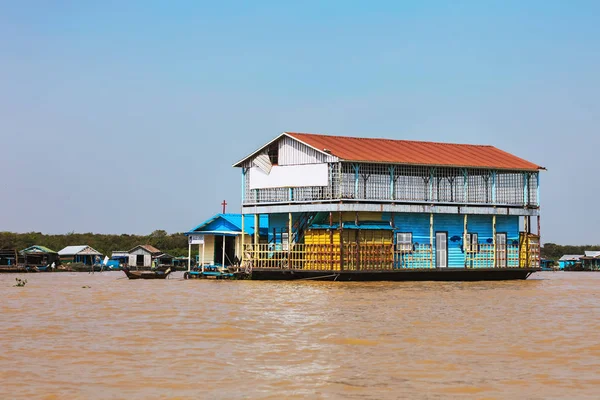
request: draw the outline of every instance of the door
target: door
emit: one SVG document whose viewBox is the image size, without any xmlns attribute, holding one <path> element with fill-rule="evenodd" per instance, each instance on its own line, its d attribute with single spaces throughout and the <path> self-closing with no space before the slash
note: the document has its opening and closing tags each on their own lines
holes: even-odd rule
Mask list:
<svg viewBox="0 0 600 400">
<path fill-rule="evenodd" d="M 501 268 L 507 268 L 507 233 L 496 233 L 496 267 Z"/>
<path fill-rule="evenodd" d="M 214 257 L 215 264 L 218 264 L 226 266 L 230 266 L 234 264 L 235 254 L 235 237 L 231 236 L 215 236 Z M 225 259 L 223 263 L 223 247 L 225 244 Z"/>
<path fill-rule="evenodd" d="M 436 262 L 436 268 L 446 268 L 448 265 L 448 253 L 447 236 L 447 232 L 436 232 L 435 240 Z"/>
</svg>

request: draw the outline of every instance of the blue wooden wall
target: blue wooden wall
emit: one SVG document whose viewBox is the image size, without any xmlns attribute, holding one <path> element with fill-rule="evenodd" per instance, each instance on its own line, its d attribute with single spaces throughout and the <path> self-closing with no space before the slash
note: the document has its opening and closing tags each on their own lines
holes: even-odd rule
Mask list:
<svg viewBox="0 0 600 400">
<path fill-rule="evenodd" d="M 448 267 L 461 267 L 465 267 L 465 254 L 463 250 L 463 243 L 464 215 L 454 214 L 434 214 L 434 250 L 435 248 L 435 232 L 448 232 Z M 394 232 L 412 232 L 413 244 L 430 244 L 430 213 L 394 213 L 393 218 Z M 468 233 L 478 233 L 479 244 L 492 244 L 493 238 L 492 215 L 468 215 Z M 518 243 L 519 235 L 519 216 L 498 215 L 496 219 L 496 232 L 501 233 L 507 233 L 507 244 Z M 273 227 L 279 231 L 288 227 L 288 214 L 270 214 L 269 219 L 269 240 L 273 235 Z M 393 215 L 389 213 L 381 213 L 381 221 L 390 221 Z M 294 221 L 299 218 L 299 214 L 293 214 Z"/>
</svg>

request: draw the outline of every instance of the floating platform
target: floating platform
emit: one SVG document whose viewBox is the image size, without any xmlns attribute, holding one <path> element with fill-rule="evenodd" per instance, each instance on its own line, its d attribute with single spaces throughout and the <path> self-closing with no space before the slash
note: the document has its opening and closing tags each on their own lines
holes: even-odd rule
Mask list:
<svg viewBox="0 0 600 400">
<path fill-rule="evenodd" d="M 254 268 L 250 277 L 254 280 L 309 280 L 332 281 L 492 281 L 515 280 L 525 280 L 533 273 L 541 270 L 537 268 L 450 268 L 428 269 L 408 269 L 389 271 L 332 271 L 298 270 L 268 269 Z"/>
<path fill-rule="evenodd" d="M 195 269 L 191 271 L 184 272 L 184 279 L 246 279 L 250 276 L 243 271 L 237 272 L 233 272 L 226 268 L 222 268 L 221 266 L 210 265 L 212 266 L 205 266 L 203 271 L 199 269 Z"/>
</svg>

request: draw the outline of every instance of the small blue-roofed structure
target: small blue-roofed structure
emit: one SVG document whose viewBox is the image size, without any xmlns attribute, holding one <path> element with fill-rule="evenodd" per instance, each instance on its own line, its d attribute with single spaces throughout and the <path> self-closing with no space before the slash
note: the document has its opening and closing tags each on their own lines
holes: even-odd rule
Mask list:
<svg viewBox="0 0 600 400">
<path fill-rule="evenodd" d="M 243 246 L 252 243 L 253 238 L 255 231 L 255 226 L 254 215 L 246 215 L 226 213 L 226 214 L 221 213 L 213 216 L 185 233 L 189 240 L 190 258 L 191 256 L 191 245 L 199 244 L 199 263 L 201 266 L 206 265 L 212 265 L 231 266 L 236 265 L 238 260 L 241 260 L 242 256 Z M 267 241 L 268 233 L 268 215 L 261 215 L 258 222 L 259 237 L 263 238 Z"/>
<path fill-rule="evenodd" d="M 563 255 L 559 260 L 559 269 L 562 270 L 574 268 L 576 264 L 581 263 L 581 258 L 585 256 L 583 255 Z"/>
</svg>

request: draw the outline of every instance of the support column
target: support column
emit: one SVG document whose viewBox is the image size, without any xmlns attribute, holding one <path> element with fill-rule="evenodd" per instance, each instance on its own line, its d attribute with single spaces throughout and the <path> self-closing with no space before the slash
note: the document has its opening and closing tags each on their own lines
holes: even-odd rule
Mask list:
<svg viewBox="0 0 600 400">
<path fill-rule="evenodd" d="M 357 199 L 358 197 L 359 178 L 359 164 L 353 164 L 354 171 L 355 173 L 354 192 L 354 198 Z"/>
<path fill-rule="evenodd" d="M 288 249 L 288 268 L 290 269 L 292 268 L 291 263 L 292 240 L 293 230 L 293 217 L 291 212 L 289 213 L 288 214 L 288 245 L 287 243 Z"/>
<path fill-rule="evenodd" d="M 255 261 L 257 260 L 259 236 L 259 214 L 254 214 L 254 241 L 253 239 L 254 244 L 253 247 L 252 260 Z"/>
<path fill-rule="evenodd" d="M 344 271 L 344 243 L 343 226 L 343 222 L 342 213 L 340 210 L 339 215 L 339 224 L 340 244 L 340 271 Z"/>
<path fill-rule="evenodd" d="M 524 237 L 525 255 L 524 266 L 526 267 L 530 267 L 529 263 L 530 257 L 530 242 L 529 238 L 530 228 L 530 217 L 525 215 L 524 220 L 524 231 L 525 229 Z"/>
<path fill-rule="evenodd" d="M 329 248 L 330 270 L 334 270 L 334 235 L 332 227 L 333 221 L 333 215 L 331 211 L 329 214 L 329 244 L 330 244 Z"/>
<path fill-rule="evenodd" d="M 468 172 L 466 168 L 464 169 L 463 170 L 463 201 L 464 203 L 468 203 Z"/>
<path fill-rule="evenodd" d="M 239 255 L 240 253 L 240 236 L 236 236 L 235 238 L 236 242 L 236 255 Z"/>
<path fill-rule="evenodd" d="M 430 173 L 429 180 L 429 196 L 428 200 L 431 201 L 433 201 L 433 186 L 434 170 L 433 168 L 429 168 L 429 175 Z"/>
<path fill-rule="evenodd" d="M 289 213 L 288 214 L 288 249 L 291 249 L 291 245 L 293 229 L 293 217 L 291 212 Z"/>
<path fill-rule="evenodd" d="M 359 213 L 355 211 L 355 224 L 356 228 L 355 232 L 356 254 L 355 263 L 356 263 L 355 267 L 356 271 L 361 269 L 361 255 L 360 236 L 359 217 Z"/>
<path fill-rule="evenodd" d="M 191 239 L 192 238 L 188 237 L 188 272 L 191 271 Z"/>
<path fill-rule="evenodd" d="M 205 245 L 206 235 L 202 244 L 202 249 L 200 249 L 200 244 L 199 247 L 199 261 L 201 264 L 201 271 L 204 272 L 204 261 L 205 263 L 204 253 Z"/>
<path fill-rule="evenodd" d="M 430 213 L 430 247 L 431 251 L 430 258 L 430 267 L 433 268 L 434 266 L 434 262 L 433 262 L 435 250 L 434 252 L 434 240 L 433 236 L 434 222 L 434 218 L 433 213 Z"/>
<path fill-rule="evenodd" d="M 536 173 L 537 192 L 537 205 L 539 208 L 540 204 L 540 172 Z"/>
<path fill-rule="evenodd" d="M 395 187 L 395 168 L 394 166 L 390 166 L 389 168 L 390 176 L 390 199 L 393 200 L 394 200 Z"/>
<path fill-rule="evenodd" d="M 524 200 L 524 204 L 525 206 L 528 205 L 529 201 L 529 195 L 528 197 L 529 187 L 529 174 L 527 173 L 523 173 L 523 186 Z"/>
<path fill-rule="evenodd" d="M 225 267 L 226 263 L 225 256 L 226 256 L 225 252 L 226 242 L 226 237 L 224 234 L 222 237 L 222 267 Z"/>
<path fill-rule="evenodd" d="M 245 194 L 246 196 L 245 189 L 247 168 L 242 168 L 242 205 L 245 201 Z"/>
<path fill-rule="evenodd" d="M 497 198 L 497 187 L 496 185 L 497 171 L 493 170 L 495 171 L 492 171 L 492 203 L 495 204 L 496 204 Z"/>
<path fill-rule="evenodd" d="M 242 212 L 241 231 L 241 248 L 240 263 L 244 261 L 245 245 L 245 216 Z"/>
<path fill-rule="evenodd" d="M 467 214 L 464 214 L 463 231 L 463 250 L 465 258 L 464 262 L 465 268 L 468 268 L 468 250 L 470 246 L 471 245 L 467 243 L 468 237 L 468 218 Z"/>
<path fill-rule="evenodd" d="M 492 226 L 493 234 L 492 232 L 493 238 L 492 236 L 493 244 L 493 267 L 495 268 L 497 265 L 497 253 L 496 232 L 496 215 L 492 215 Z M 507 254 L 506 251 L 505 254 Z"/>
</svg>

